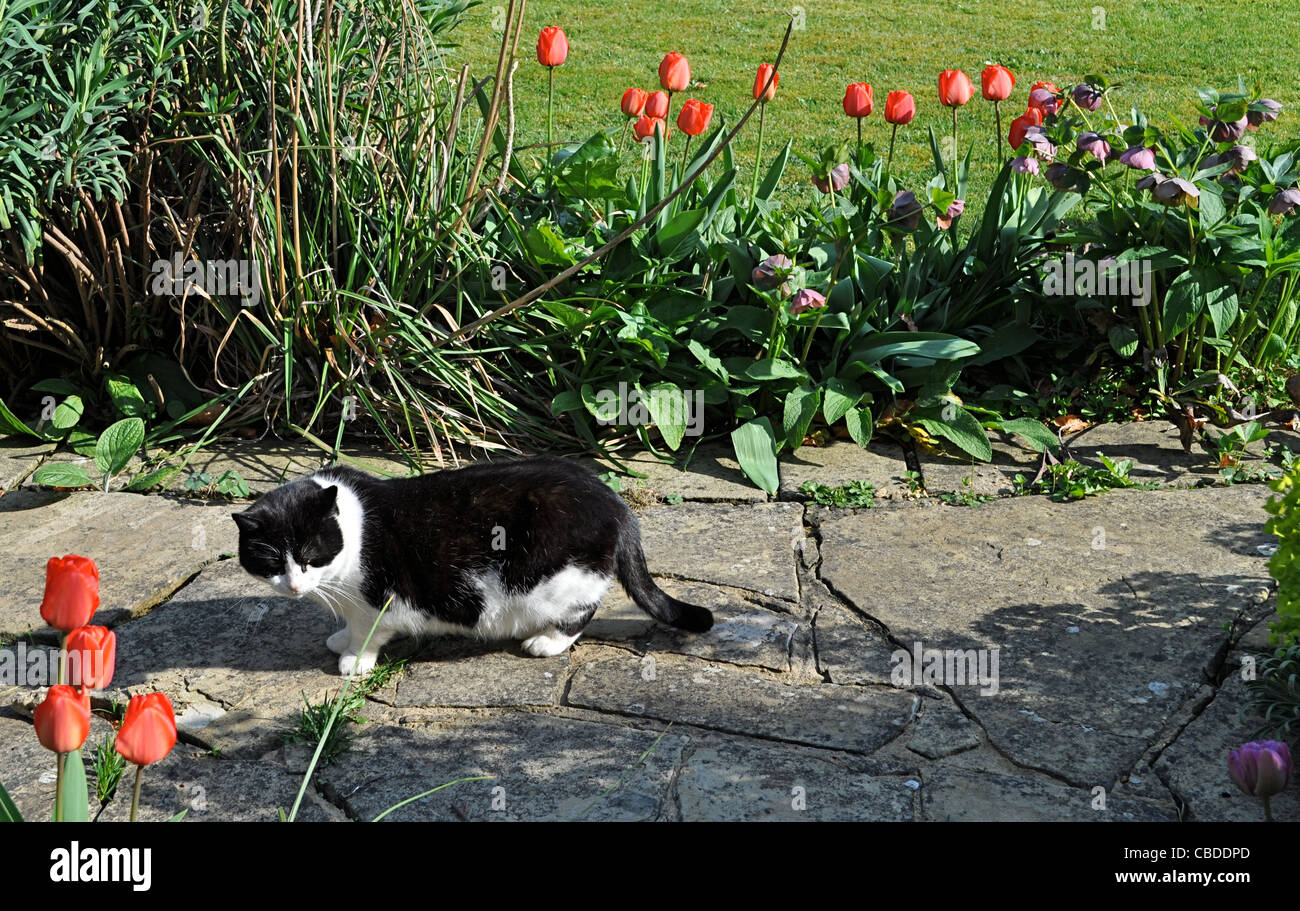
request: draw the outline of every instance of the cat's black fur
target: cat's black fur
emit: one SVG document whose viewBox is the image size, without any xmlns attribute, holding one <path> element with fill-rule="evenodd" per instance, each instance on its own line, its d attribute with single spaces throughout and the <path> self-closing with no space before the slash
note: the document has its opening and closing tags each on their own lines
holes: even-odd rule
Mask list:
<svg viewBox="0 0 1300 911">
<path fill-rule="evenodd" d="M 623 500 L 588 470 L 572 462 L 551 456 L 504 463 L 485 463 L 403 479 L 382 480 L 348 467 L 334 467 L 267 493 L 247 511 L 233 516 L 240 527 L 240 562 L 253 576 L 269 577 L 284 571 L 284 554 L 302 566 L 327 566 L 343 550 L 335 486 L 320 486 L 335 481 L 354 492 L 361 505 L 363 580 L 359 586 L 371 608 L 376 610 L 394 596 L 429 617 L 467 628 L 474 627 L 484 607 L 482 594 L 471 581 L 472 575 L 493 571 L 509 593 L 527 592 L 567 566 L 578 566 L 618 580 L 635 602 L 655 619 L 684 630 L 706 631 L 714 620 L 709 610 L 671 598 L 654 583 L 644 560 L 637 520 Z M 576 636 L 595 610 L 593 603 L 589 612 L 558 628 Z"/>
</svg>

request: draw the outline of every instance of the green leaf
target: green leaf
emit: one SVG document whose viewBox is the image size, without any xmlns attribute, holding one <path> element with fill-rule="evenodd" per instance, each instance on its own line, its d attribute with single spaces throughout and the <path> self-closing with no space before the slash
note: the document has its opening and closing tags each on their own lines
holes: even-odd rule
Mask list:
<svg viewBox="0 0 1300 911">
<path fill-rule="evenodd" d="M 188 813 L 190 808 L 187 807 L 168 819 L 167 822 L 178 822 L 183 820 Z M 283 813 L 282 809 L 280 813 Z"/>
<path fill-rule="evenodd" d="M 89 821 L 87 779 L 80 749 L 64 754 L 64 768 L 61 784 L 62 822 L 85 822 Z"/>
<path fill-rule="evenodd" d="M 144 443 L 145 433 L 145 422 L 137 417 L 122 419 L 108 427 L 101 435 L 96 445 L 95 454 L 95 462 L 100 471 L 108 478 L 115 476 L 121 472 Z"/>
<path fill-rule="evenodd" d="M 20 822 L 24 821 L 18 808 L 2 785 L 0 783 L 0 822 Z"/>
<path fill-rule="evenodd" d="M 832 378 L 826 382 L 823 410 L 824 417 L 828 425 L 833 425 L 852 409 L 862 399 L 863 391 L 855 382 Z"/>
<path fill-rule="evenodd" d="M 684 211 L 669 219 L 665 225 L 654 233 L 654 242 L 663 257 L 670 256 L 685 239 L 695 232 L 707 213 L 705 208 Z"/>
<path fill-rule="evenodd" d="M 1039 452 L 1055 449 L 1059 444 L 1059 440 L 1055 434 L 1041 423 L 1030 418 L 1018 418 L 1004 421 L 1000 425 L 1002 430 L 1007 433 L 1016 435 L 1026 441 L 1032 449 Z"/>
<path fill-rule="evenodd" d="M 583 406 L 583 400 L 581 394 L 575 390 L 567 390 L 558 394 L 553 398 L 550 408 L 552 416 L 556 416 L 573 411 L 582 410 Z"/>
<path fill-rule="evenodd" d="M 992 461 L 992 450 L 987 435 L 981 425 L 968 411 L 949 402 L 942 407 L 935 406 L 913 412 L 915 422 L 933 435 L 946 438 L 961 450 L 981 461 Z"/>
<path fill-rule="evenodd" d="M 853 407 L 845 415 L 845 423 L 852 439 L 862 447 L 867 448 L 873 432 L 873 418 L 869 409 L 864 407 Z"/>
<path fill-rule="evenodd" d="M 144 397 L 137 386 L 124 376 L 118 375 L 109 375 L 105 377 L 106 390 L 115 409 L 124 417 L 135 417 L 148 418 L 154 416 L 155 409 Z"/>
<path fill-rule="evenodd" d="M 942 333 L 894 331 L 877 333 L 871 336 L 871 340 L 855 349 L 849 357 L 849 361 L 861 361 L 865 367 L 877 363 L 885 357 L 902 354 L 926 357 L 936 360 L 947 360 L 975 356 L 980 353 L 980 346 L 973 342 Z"/>
<path fill-rule="evenodd" d="M 31 387 L 32 391 L 47 392 L 63 396 L 80 394 L 82 390 L 75 383 L 59 378 L 47 378 L 36 383 Z"/>
<path fill-rule="evenodd" d="M 770 167 L 759 185 L 757 199 L 761 201 L 768 201 L 779 183 L 788 160 L 792 145 L 792 140 L 787 142 Z"/>
<path fill-rule="evenodd" d="M 646 387 L 646 405 L 652 419 L 669 449 L 675 452 L 680 446 L 685 432 L 688 419 L 688 404 L 685 394 L 676 384 L 664 381 Z"/>
<path fill-rule="evenodd" d="M 143 492 L 162 485 L 181 470 L 179 466 L 172 466 L 168 465 L 138 476 L 125 486 L 124 490 L 131 492 Z M 247 495 L 246 490 L 243 495 Z"/>
<path fill-rule="evenodd" d="M 592 136 L 563 161 L 557 174 L 556 185 L 567 196 L 591 200 L 598 199 L 620 199 L 623 195 L 623 189 L 617 179 L 619 162 L 614 144 L 607 134 L 601 132 Z"/>
<path fill-rule="evenodd" d="M 559 320 L 571 334 L 577 334 L 587 323 L 590 317 L 588 313 L 571 305 L 557 301 L 542 301 L 541 306 Z"/>
<path fill-rule="evenodd" d="M 77 488 L 91 485 L 92 481 L 87 471 L 82 466 L 66 462 L 55 462 L 45 464 L 36 470 L 32 477 L 34 483 L 51 487 L 58 487 Z"/>
<path fill-rule="evenodd" d="M 69 431 L 78 424 L 84 412 L 84 404 L 79 396 L 73 395 L 68 397 L 55 408 L 51 420 L 51 424 L 57 431 Z"/>
<path fill-rule="evenodd" d="M 1113 350 L 1122 357 L 1127 358 L 1132 357 L 1137 350 L 1139 338 L 1137 333 L 1132 327 L 1121 324 L 1116 324 L 1110 328 L 1108 335 L 1109 341 Z"/>
<path fill-rule="evenodd" d="M 770 495 L 776 495 L 779 485 L 776 438 L 769 420 L 765 416 L 750 421 L 734 430 L 731 436 L 737 459 L 744 474 L 754 483 Z"/>
<path fill-rule="evenodd" d="M 1 399 L 0 402 L 0 433 L 15 435 L 38 436 L 35 432 L 13 414 Z"/>
<path fill-rule="evenodd" d="M 1201 283 L 1205 276 L 1206 270 L 1200 267 L 1194 267 L 1179 275 L 1170 285 L 1164 301 L 1163 324 L 1166 338 L 1172 339 L 1190 327 L 1204 311 L 1207 299 Z"/>
<path fill-rule="evenodd" d="M 808 384 L 803 384 L 787 395 L 784 403 L 783 420 L 783 430 L 785 440 L 791 449 L 799 449 L 820 404 L 821 392 Z"/>
<path fill-rule="evenodd" d="M 801 370 L 788 362 L 780 359 L 766 358 L 755 362 L 743 372 L 743 376 L 751 380 L 764 381 L 784 379 L 801 379 L 806 378 L 806 374 Z"/>
<path fill-rule="evenodd" d="M 567 249 L 564 240 L 557 234 L 552 226 L 545 222 L 540 222 L 528 228 L 523 237 L 525 247 L 536 263 L 540 265 L 561 266 L 566 267 L 572 265 L 576 261 Z"/>
</svg>

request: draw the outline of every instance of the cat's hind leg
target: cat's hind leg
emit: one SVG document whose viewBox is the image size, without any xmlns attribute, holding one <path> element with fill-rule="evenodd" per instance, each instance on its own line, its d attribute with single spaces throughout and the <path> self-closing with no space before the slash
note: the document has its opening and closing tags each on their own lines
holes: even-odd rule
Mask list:
<svg viewBox="0 0 1300 911">
<path fill-rule="evenodd" d="M 536 657 L 551 657 L 565 653 L 581 635 L 583 631 L 594 615 L 597 605 L 590 605 L 578 608 L 573 620 L 558 623 L 536 635 L 522 640 L 521 645 L 524 651 Z"/>
</svg>

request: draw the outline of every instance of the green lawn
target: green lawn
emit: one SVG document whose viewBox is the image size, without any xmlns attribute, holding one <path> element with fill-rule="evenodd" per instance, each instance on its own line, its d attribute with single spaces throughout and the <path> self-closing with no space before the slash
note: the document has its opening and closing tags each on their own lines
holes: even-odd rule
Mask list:
<svg viewBox="0 0 1300 911">
<path fill-rule="evenodd" d="M 931 175 L 926 130 L 949 131 L 950 116 L 937 100 L 937 74 L 944 68 L 963 68 L 976 86 L 976 97 L 961 112 L 961 147 L 978 140 L 972 174 L 976 198 L 989 182 L 994 161 L 992 106 L 978 95 L 979 73 L 987 62 L 1001 62 L 1017 75 L 1016 93 L 1004 106 L 1004 128 L 1025 106 L 1029 86 L 1040 78 L 1067 85 L 1095 72 L 1122 84 L 1113 98 L 1122 117 L 1135 104 L 1160 124 L 1195 121 L 1193 88 L 1208 85 L 1235 90 L 1239 73 L 1288 107 L 1277 126 L 1254 137 L 1300 136 L 1300 4 L 1270 0 L 1245 0 L 1070 3 L 1024 0 L 1014 3 L 977 0 L 943 4 L 905 0 L 879 4 L 826 0 L 803 4 L 804 28 L 792 34 L 776 101 L 769 106 L 765 142 L 768 155 L 790 137 L 805 155 L 853 136 L 853 122 L 840 109 L 846 83 L 865 80 L 873 85 L 877 110 L 865 123 L 865 135 L 884 154 L 890 131 L 882 116 L 886 92 L 906 88 L 917 98 L 917 118 L 899 133 L 895 170 L 908 185 L 921 184 Z M 563 26 L 571 42 L 568 62 L 556 72 L 556 138 L 575 139 L 622 124 L 618 101 L 626 87 L 658 88 L 656 68 L 664 52 L 680 51 L 688 57 L 696 83 L 688 95 L 716 105 L 715 115 L 734 123 L 750 102 L 756 65 L 775 58 L 786 23 L 786 6 L 749 0 L 683 0 L 670 4 L 630 0 L 609 4 L 565 1 L 528 4 L 515 87 L 520 145 L 545 138 L 546 74 L 533 54 L 537 32 L 545 25 Z M 491 73 L 500 39 L 492 20 L 504 21 L 505 5 L 486 1 L 452 34 L 462 44 L 450 56 L 468 62 L 479 76 Z M 749 129 L 736 140 L 745 184 L 758 133 Z M 814 194 L 802 164 L 791 158 L 796 172 L 786 181 L 785 192 Z"/>
</svg>

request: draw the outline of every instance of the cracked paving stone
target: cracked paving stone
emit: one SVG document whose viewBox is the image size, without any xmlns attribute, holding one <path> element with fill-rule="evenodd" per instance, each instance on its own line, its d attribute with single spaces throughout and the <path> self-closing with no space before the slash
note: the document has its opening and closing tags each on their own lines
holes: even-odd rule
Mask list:
<svg viewBox="0 0 1300 911">
<path fill-rule="evenodd" d="M 802 505 L 790 503 L 758 503 L 742 508 L 720 504 L 684 503 L 673 506 L 658 506 L 639 512 L 644 552 L 651 573 L 749 590 L 795 603 L 799 598 L 794 541 L 803 539 Z"/>
<path fill-rule="evenodd" d="M 609 593 L 584 633 L 582 642 L 598 641 L 629 647 L 642 651 L 668 652 L 735 664 L 764 667 L 776 671 L 789 670 L 792 639 L 803 626 L 799 620 L 787 612 L 791 605 L 781 602 L 765 602 L 738 589 L 660 579 L 656 582 L 673 597 L 708 608 L 714 613 L 715 625 L 708 632 L 700 634 L 684 632 L 658 623 L 633 603 L 617 584 Z M 772 610 L 782 606 L 786 611 Z"/>
<path fill-rule="evenodd" d="M 664 819 L 668 791 L 686 739 L 676 735 L 516 711 L 510 714 L 436 729 L 393 726 L 360 730 L 352 751 L 317 773 L 324 790 L 354 818 L 370 820 L 394 805 L 437 786 L 463 778 L 490 775 L 490 780 L 459 783 L 403 806 L 384 818 L 395 821 L 469 820 L 552 821 L 580 819 L 595 821 L 650 821 Z"/>
<path fill-rule="evenodd" d="M 1262 801 L 1240 791 L 1229 778 L 1227 762 L 1229 752 L 1251 741 L 1271 738 L 1258 734 L 1263 718 L 1254 712 L 1245 713 L 1248 692 L 1239 674 L 1230 674 L 1210 703 L 1161 754 L 1155 764 L 1156 771 L 1174 794 L 1186 801 L 1194 819 L 1198 821 L 1263 821 Z M 1300 785 L 1293 774 L 1292 781 L 1284 791 L 1271 799 L 1271 810 L 1276 821 L 1300 821 Z"/>
<path fill-rule="evenodd" d="M 21 488 L 0 499 L 0 633 L 18 635 L 34 630 L 47 634 L 38 611 L 44 592 L 46 562 L 51 557 L 75 553 L 95 560 L 100 570 L 100 607 L 91 622 L 111 626 L 152 607 L 210 562 L 237 549 L 237 530 L 229 515 L 236 507 L 125 493 L 80 492 L 66 493 Z"/>
<path fill-rule="evenodd" d="M 998 661 L 996 694 L 980 695 L 981 687 L 951 680 L 953 694 L 985 730 L 993 744 L 1019 765 L 1043 770 L 1083 788 L 1116 780 L 1133 766 L 1179 705 L 1196 690 L 1226 638 L 1225 625 L 1247 610 L 1258 616 L 1271 609 L 1228 590 L 1267 583 L 1266 561 L 1255 548 L 1272 537 L 1263 533 L 1267 490 L 1253 485 L 1199 490 L 1116 491 L 1075 503 L 1053 503 L 1044 496 L 1008 499 L 970 509 L 892 509 L 823 519 L 821 579 L 908 647 L 960 652 L 983 649 L 990 670 L 995 649 Z"/>
<path fill-rule="evenodd" d="M 935 760 L 977 748 L 980 744 L 978 727 L 947 700 L 928 699 L 922 698 L 913 734 L 907 744 L 909 750 L 930 759 Z"/>
<path fill-rule="evenodd" d="M 832 683 L 859 685 L 864 684 L 891 685 L 892 655 L 896 648 L 878 631 L 843 607 L 828 602 L 818 611 L 814 624 L 814 634 L 818 669 L 826 673 Z"/>
<path fill-rule="evenodd" d="M 1021 446 L 1013 440 L 1006 443 L 990 436 L 989 442 L 993 453 L 992 462 L 975 462 L 942 452 L 930 453 L 918 447 L 917 453 L 926 490 L 932 496 L 951 492 L 990 496 L 1005 496 L 1015 492 L 1014 478 L 1019 473 L 1032 480 L 1038 469 L 1042 454 Z"/>
<path fill-rule="evenodd" d="M 1019 777 L 952 767 L 940 767 L 925 779 L 921 791 L 926 818 L 931 821 L 1023 821 L 1132 822 L 1175 821 L 1177 817 L 1175 806 L 1121 794 L 1098 795 L 1089 789 L 1073 788 L 1039 778 Z"/>
<path fill-rule="evenodd" d="M 864 753 L 871 753 L 901 733 L 911 706 L 911 696 L 900 690 L 805 684 L 786 685 L 740 669 L 714 665 L 697 659 L 657 655 L 642 658 L 621 655 L 584 664 L 574 675 L 567 699 L 571 705 L 630 715 L 655 718 L 731 732 Z"/>
<path fill-rule="evenodd" d="M 915 770 L 889 769 L 875 761 L 843 753 L 830 753 L 748 739 L 707 735 L 694 744 L 678 775 L 677 786 L 681 817 L 685 821 L 912 821 L 914 792 L 905 782 L 920 780 Z"/>
<path fill-rule="evenodd" d="M 30 438 L 6 437 L 0 440 L 0 495 L 15 488 L 27 478 L 56 447 L 53 443 L 33 442 Z"/>
<path fill-rule="evenodd" d="M 803 446 L 793 452 L 782 453 L 779 465 L 780 484 L 778 495 L 782 500 L 803 500 L 809 495 L 800 488 L 807 482 L 812 481 L 824 486 L 839 487 L 854 481 L 868 481 L 875 487 L 877 498 L 889 498 L 900 495 L 906 488 L 901 476 L 907 470 L 902 451 L 899 447 L 890 443 L 874 443 L 865 450 L 856 443 L 837 441 L 823 447 Z"/>
<path fill-rule="evenodd" d="M 397 707 L 490 707 L 556 704 L 571 661 L 568 654 L 547 658 L 539 658 L 523 654 L 516 642 L 480 642 L 463 639 L 441 638 L 428 644 L 409 660 L 397 682 L 392 704 Z M 388 701 L 381 692 L 376 698 Z"/>
</svg>

